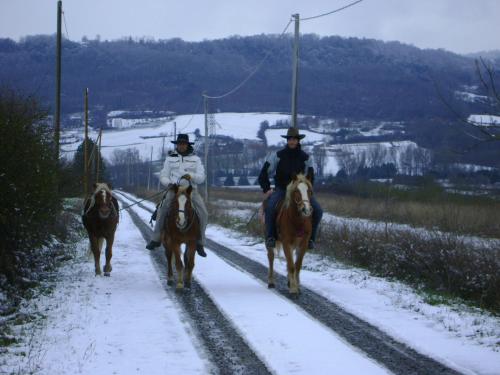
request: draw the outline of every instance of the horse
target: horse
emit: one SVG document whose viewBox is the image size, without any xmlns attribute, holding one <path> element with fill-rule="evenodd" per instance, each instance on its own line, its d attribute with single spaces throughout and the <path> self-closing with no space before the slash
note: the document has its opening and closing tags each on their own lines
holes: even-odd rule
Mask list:
<svg viewBox="0 0 500 375">
<path fill-rule="evenodd" d="M 312 184 L 310 180 L 302 174 L 292 176 L 292 181 L 288 184 L 284 201 L 278 206 L 278 214 L 276 219 L 277 229 L 277 243 L 276 250 L 283 249 L 287 263 L 288 279 L 289 293 L 296 296 L 299 292 L 300 279 L 299 275 L 312 231 L 312 207 L 310 201 L 312 193 Z M 275 255 L 273 249 L 268 249 L 268 259 L 269 263 L 268 280 L 268 288 L 275 288 L 273 265 Z M 296 250 L 296 261 L 293 260 L 293 251 Z"/>
<path fill-rule="evenodd" d="M 104 240 L 106 241 L 106 262 L 104 268 L 104 276 L 110 276 L 112 269 L 111 263 L 113 242 L 116 230 L 119 220 L 119 207 L 117 199 L 112 194 L 111 189 L 111 185 L 107 183 L 96 183 L 93 185 L 94 193 L 85 201 L 84 208 L 84 212 L 82 216 L 82 221 L 89 237 L 89 252 L 93 253 L 95 265 L 95 276 L 101 275 L 100 256 Z"/>
<path fill-rule="evenodd" d="M 175 196 L 170 206 L 169 212 L 163 226 L 161 237 L 167 259 L 168 269 L 168 285 L 174 285 L 172 264 L 175 259 L 177 275 L 177 282 L 176 289 L 181 290 L 185 287 L 190 288 L 191 284 L 191 280 L 195 257 L 197 241 L 200 235 L 200 227 L 198 218 L 192 205 L 191 198 L 192 186 L 182 186 L 176 184 L 171 188 L 175 191 Z M 184 254 L 184 266 L 182 261 L 180 248 L 182 243 L 186 244 L 186 249 Z M 184 276 L 184 267 L 186 268 Z"/>
</svg>

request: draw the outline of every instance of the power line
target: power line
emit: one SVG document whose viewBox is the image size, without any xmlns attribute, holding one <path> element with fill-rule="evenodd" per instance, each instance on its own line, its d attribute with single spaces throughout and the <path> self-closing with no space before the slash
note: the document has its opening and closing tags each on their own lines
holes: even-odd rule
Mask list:
<svg viewBox="0 0 500 375">
<path fill-rule="evenodd" d="M 257 72 L 263 64 L 271 54 L 271 51 L 269 50 L 264 57 L 257 65 L 251 73 L 240 83 L 232 89 L 225 93 L 221 95 L 217 96 L 211 96 L 204 94 L 202 96 L 208 99 L 220 99 L 230 95 L 236 92 L 237 91 L 247 83 Z M 284 29 L 278 37 L 279 38 L 281 38 L 286 32 L 292 21 L 293 20 L 289 20 L 289 21 Z"/>
<path fill-rule="evenodd" d="M 304 18 L 300 18 L 300 21 L 306 21 L 310 20 L 315 19 L 333 14 L 341 11 L 351 7 L 357 4 L 362 2 L 364 0 L 358 0 L 344 6 L 329 12 L 328 12 L 313 16 Z"/>
<path fill-rule="evenodd" d="M 184 126 L 180 129 L 179 129 L 178 133 L 180 133 L 184 131 L 184 129 L 185 129 L 189 126 L 197 112 L 202 102 L 201 98 L 200 100 L 197 101 L 197 104 L 195 109 L 191 116 Z"/>
<path fill-rule="evenodd" d="M 69 39 L 69 34 L 68 32 L 66 20 L 65 16 L 65 12 L 63 11 L 62 10 L 63 20 L 63 21 L 66 33 L 66 36 L 69 41 L 70 37 Z"/>
</svg>

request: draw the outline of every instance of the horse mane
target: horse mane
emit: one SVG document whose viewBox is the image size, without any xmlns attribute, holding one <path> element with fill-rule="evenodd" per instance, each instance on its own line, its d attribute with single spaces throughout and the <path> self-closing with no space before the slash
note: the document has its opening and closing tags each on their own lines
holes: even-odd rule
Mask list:
<svg viewBox="0 0 500 375">
<path fill-rule="evenodd" d="M 112 192 L 108 185 L 109 184 L 103 183 L 96 183 L 96 188 L 93 194 L 94 195 L 101 190 L 104 190 L 108 192 L 112 195 Z"/>
<path fill-rule="evenodd" d="M 310 189 L 312 189 L 312 185 L 310 181 L 302 174 L 298 174 L 296 179 L 291 181 L 287 186 L 286 190 L 285 203 L 285 207 L 289 207 L 292 195 L 292 194 L 300 183 L 306 183 Z"/>
<path fill-rule="evenodd" d="M 85 200 L 84 207 L 84 214 L 88 213 L 95 205 L 95 196 L 99 191 L 104 190 L 110 194 L 113 198 L 113 196 L 112 192 L 107 183 L 95 183 L 96 187 L 93 193 Z M 88 208 L 87 205 L 87 201 L 88 203 Z"/>
</svg>

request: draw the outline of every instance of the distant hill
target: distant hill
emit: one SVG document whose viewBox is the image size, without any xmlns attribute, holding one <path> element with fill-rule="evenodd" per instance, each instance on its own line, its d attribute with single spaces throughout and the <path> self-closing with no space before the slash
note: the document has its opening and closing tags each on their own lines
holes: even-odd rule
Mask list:
<svg viewBox="0 0 500 375">
<path fill-rule="evenodd" d="M 212 103 L 212 109 L 227 112 L 290 111 L 291 64 L 292 37 L 279 38 L 270 34 L 248 37 L 234 37 L 212 41 L 188 42 L 178 39 L 152 41 L 125 39 L 117 41 L 86 40 L 79 43 L 65 40 L 63 44 L 63 111 L 67 113 L 82 111 L 84 87 L 90 87 L 90 109 L 171 110 L 181 113 L 201 112 L 200 95 L 204 90 L 213 95 L 222 93 L 238 84 L 256 65 L 269 50 L 271 55 L 262 68 L 243 89 L 236 94 Z M 382 42 L 378 40 L 302 35 L 301 47 L 299 113 L 354 119 L 404 120 L 451 117 L 450 113 L 437 96 L 434 81 L 451 97 L 455 91 L 463 91 L 477 83 L 472 58 L 455 54 L 442 50 L 423 50 L 396 42 Z M 18 42 L 0 38 L 0 87 L 11 86 L 39 96 L 46 105 L 52 106 L 55 84 L 54 79 L 55 41 L 53 36 L 29 36 Z M 471 113 L 476 103 L 463 101 L 457 104 L 465 113 Z"/>
</svg>

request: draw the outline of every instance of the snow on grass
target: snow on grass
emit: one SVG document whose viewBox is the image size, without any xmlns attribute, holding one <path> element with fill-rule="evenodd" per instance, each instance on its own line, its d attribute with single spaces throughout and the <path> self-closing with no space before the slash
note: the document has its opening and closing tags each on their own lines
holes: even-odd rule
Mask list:
<svg viewBox="0 0 500 375">
<path fill-rule="evenodd" d="M 500 359 L 500 318 L 481 311 L 463 306 L 433 305 L 426 302 L 425 297 L 418 294 L 412 289 L 402 283 L 372 276 L 367 271 L 343 265 L 329 258 L 313 254 L 306 254 L 301 279 L 302 284 L 315 291 L 366 321 L 378 327 L 400 341 L 404 342 L 420 352 L 436 359 L 464 373 L 498 374 Z M 256 238 L 244 237 L 241 233 L 214 225 L 210 225 L 207 232 L 208 237 L 250 258 L 267 266 L 267 252 L 262 244 L 254 244 Z M 282 256 L 275 261 L 275 270 L 286 275 L 286 263 Z"/>
<path fill-rule="evenodd" d="M 112 277 L 94 277 L 93 262 L 86 255 L 88 242 L 83 240 L 79 247 L 80 257 L 73 264 L 63 267 L 60 272 L 61 279 L 53 293 L 30 302 L 25 308 L 26 313 L 43 314 L 47 318 L 17 327 L 17 334 L 23 337 L 22 343 L 12 348 L 0 361 L 0 373 L 27 373 L 34 372 L 42 374 L 154 374 L 177 373 L 207 373 L 210 369 L 206 357 L 183 318 L 181 310 L 168 296 L 161 284 L 150 257 L 144 247 L 144 240 L 127 213 L 122 213 L 114 248 Z"/>
</svg>

